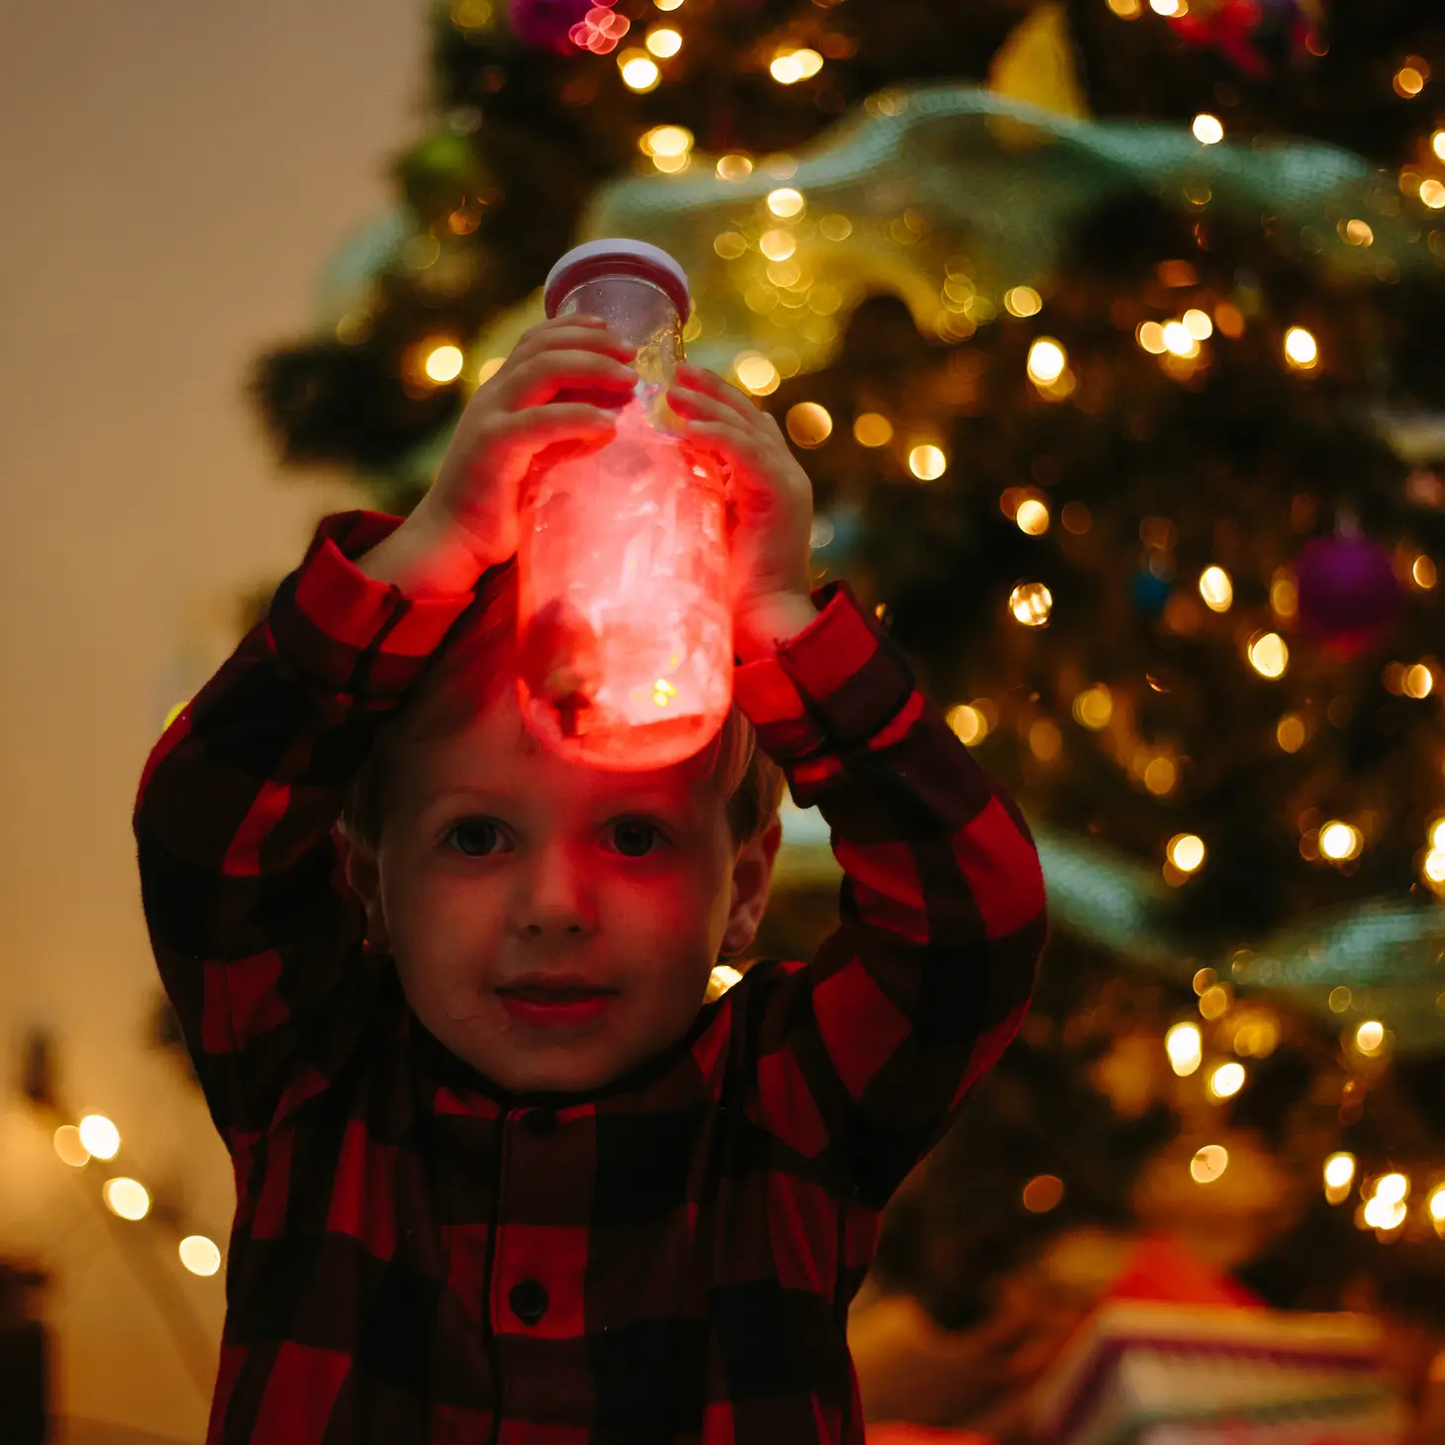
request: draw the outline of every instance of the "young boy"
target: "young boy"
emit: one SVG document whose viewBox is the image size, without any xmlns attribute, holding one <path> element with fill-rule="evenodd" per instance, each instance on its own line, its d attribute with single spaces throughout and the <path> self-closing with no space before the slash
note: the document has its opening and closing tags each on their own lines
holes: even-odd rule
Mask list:
<svg viewBox="0 0 1445 1445">
<path fill-rule="evenodd" d="M 564 397 L 631 387 L 630 354 L 600 322 L 572 317 L 536 327 L 469 404 L 433 490 L 406 522 L 358 512 L 328 519 L 261 624 L 169 729 L 146 766 L 135 817 L 145 908 L 158 962 L 235 1170 L 238 1203 L 226 1271 L 228 1311 L 208 1438 L 212 1445 L 447 1445 L 858 1444 L 863 1432 L 846 1336 L 847 1308 L 869 1265 L 881 1208 L 1019 1027 L 1044 939 L 1042 877 L 1024 823 L 914 686 L 903 660 L 841 583 L 808 592 L 811 487 L 770 418 L 712 374 L 684 368 L 671 398 L 693 443 L 728 467 L 734 511 L 736 705 L 717 743 L 684 765 L 639 775 L 580 768 L 532 742 L 519 717 L 512 645 L 517 488 L 542 451 L 605 441 L 612 411 Z M 811 964 L 760 962 L 719 999 L 704 1001 L 715 961 L 748 948 L 762 916 L 779 839 L 780 764 L 798 804 L 822 808 L 844 871 L 840 925 Z"/>
</svg>

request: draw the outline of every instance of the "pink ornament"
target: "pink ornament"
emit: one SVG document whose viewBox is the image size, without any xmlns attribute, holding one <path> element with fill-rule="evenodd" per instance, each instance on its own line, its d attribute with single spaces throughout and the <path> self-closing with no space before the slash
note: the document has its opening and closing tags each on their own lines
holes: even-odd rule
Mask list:
<svg viewBox="0 0 1445 1445">
<path fill-rule="evenodd" d="M 1362 536 L 1342 532 L 1312 540 L 1302 550 L 1295 564 L 1300 624 L 1303 629 L 1342 653 L 1360 652 L 1379 639 L 1399 610 L 1403 594 L 1388 549 Z"/>
<path fill-rule="evenodd" d="M 541 49 L 551 49 L 566 55 L 576 54 L 579 49 L 597 49 L 580 36 L 602 36 L 611 38 L 609 50 L 629 27 L 626 18 L 615 14 L 610 8 L 615 0 L 509 0 L 509 18 L 513 31 L 526 45 Z"/>
</svg>

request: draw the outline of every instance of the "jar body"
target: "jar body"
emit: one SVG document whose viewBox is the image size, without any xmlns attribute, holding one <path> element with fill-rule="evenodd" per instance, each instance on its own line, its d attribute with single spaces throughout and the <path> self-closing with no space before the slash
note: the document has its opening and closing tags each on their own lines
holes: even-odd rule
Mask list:
<svg viewBox="0 0 1445 1445">
<path fill-rule="evenodd" d="M 672 298 L 643 276 L 593 275 L 562 296 L 554 314 L 597 314 L 637 350 L 638 384 L 618 413 L 616 433 L 601 450 L 561 459 L 528 480 L 522 499 L 518 561 L 518 674 L 522 715 L 534 734 L 569 761 L 615 770 L 648 770 L 670 766 L 700 751 L 716 735 L 731 704 L 733 655 L 724 492 L 716 471 L 686 449 L 664 397 L 682 348 L 682 322 Z"/>
</svg>

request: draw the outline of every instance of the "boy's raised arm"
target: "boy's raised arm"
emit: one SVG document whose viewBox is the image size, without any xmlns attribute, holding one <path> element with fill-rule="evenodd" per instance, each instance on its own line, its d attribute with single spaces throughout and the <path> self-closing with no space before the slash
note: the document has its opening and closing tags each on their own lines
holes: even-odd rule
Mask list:
<svg viewBox="0 0 1445 1445">
<path fill-rule="evenodd" d="M 266 617 L 164 733 L 145 765 L 134 816 L 144 909 L 156 959 L 217 1126 L 232 1149 L 272 1123 L 284 1097 L 302 1097 L 323 1085 L 350 1023 L 359 1018 L 368 983 L 362 957 L 365 920 L 360 903 L 345 885 L 332 835 L 349 784 L 380 725 L 409 689 L 472 598 L 469 592 L 428 596 L 422 586 L 405 595 L 387 576 L 388 566 L 414 567 L 411 545 L 379 548 L 384 539 L 401 537 L 394 519 L 357 511 L 325 520 L 299 569 L 281 584 Z M 352 564 L 375 548 L 372 577 Z"/>
<path fill-rule="evenodd" d="M 1022 818 L 918 689 L 903 658 L 842 582 L 813 594 L 819 615 L 772 652 L 738 668 L 735 693 L 768 752 L 784 766 L 798 806 L 817 805 L 830 825 L 832 847 L 846 875 L 840 893 L 840 924 L 808 967 L 797 965 L 775 988 L 758 991 L 758 1084 L 752 1105 L 764 1126 L 804 1154 L 828 1159 L 843 1170 L 864 1200 L 880 1206 L 939 1137 L 964 1093 L 995 1062 L 1023 1020 L 1046 935 L 1044 890 L 1037 853 Z"/>
</svg>

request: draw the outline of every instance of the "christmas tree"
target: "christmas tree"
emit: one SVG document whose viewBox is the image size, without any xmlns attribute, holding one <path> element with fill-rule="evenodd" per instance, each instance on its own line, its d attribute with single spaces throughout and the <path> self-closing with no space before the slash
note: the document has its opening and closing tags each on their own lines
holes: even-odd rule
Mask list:
<svg viewBox="0 0 1445 1445">
<path fill-rule="evenodd" d="M 396 208 L 337 254 L 322 289 L 318 332 L 262 359 L 256 396 L 289 461 L 352 470 L 382 509 L 405 511 L 422 495 L 463 402 L 540 313 L 537 291 L 556 256 L 583 238 L 627 233 L 671 249 L 694 280 L 688 351 L 750 393 L 783 423 L 814 481 L 816 576 L 846 576 L 884 619 L 960 736 L 1013 791 L 1040 834 L 1057 935 L 1026 1032 L 891 1213 L 878 1272 L 959 1329 L 996 1307 L 1000 1280 L 1068 1227 L 1126 1229 L 1200 1208 L 1196 1234 L 1276 1304 L 1324 1308 L 1361 1302 L 1431 1320 L 1445 1272 L 1445 1071 L 1438 895 L 1445 891 L 1445 746 L 1439 726 L 1438 567 L 1445 544 L 1445 422 L 1429 413 L 1444 380 L 1445 21 L 1411 0 L 1070 0 L 1066 3 L 815 0 L 458 0 L 435 7 L 430 128 L 395 157 Z M 802 849 L 763 947 L 804 953 L 828 925 L 831 879 Z"/>
</svg>

